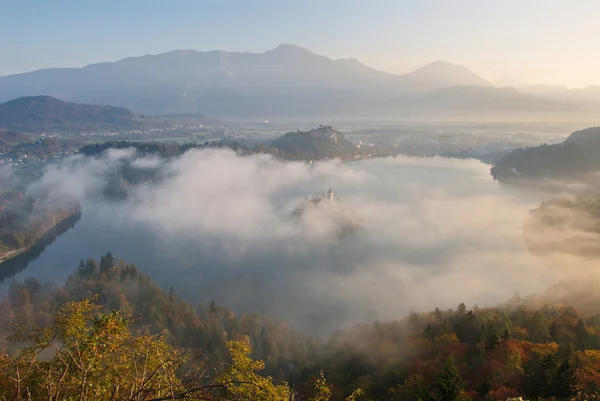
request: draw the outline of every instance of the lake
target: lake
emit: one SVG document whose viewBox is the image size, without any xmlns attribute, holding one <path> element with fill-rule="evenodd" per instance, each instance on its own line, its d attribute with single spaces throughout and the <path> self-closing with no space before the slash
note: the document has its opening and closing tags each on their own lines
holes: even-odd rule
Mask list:
<svg viewBox="0 0 600 401">
<path fill-rule="evenodd" d="M 49 245 L 20 272 L 11 277 L 18 280 L 30 277 L 61 283 L 76 269 L 81 258 L 98 258 L 107 251 L 137 266 L 166 290 L 172 285 L 182 297 L 192 302 L 207 302 L 213 299 L 239 312 L 256 311 L 284 318 L 299 327 L 329 327 L 379 319 L 401 318 L 410 309 L 421 310 L 436 307 L 454 307 L 460 302 L 491 305 L 506 299 L 517 290 L 523 293 L 542 291 L 561 277 L 559 272 L 551 271 L 528 252 L 523 243 L 522 226 L 529 210 L 545 198 L 537 193 L 503 186 L 493 181 L 489 173 L 490 166 L 474 160 L 399 157 L 344 163 L 319 163 L 314 167 L 296 164 L 294 169 L 303 169 L 302 178 L 288 182 L 279 178 L 288 168 L 272 173 L 257 161 L 258 174 L 264 174 L 263 181 L 252 184 L 249 190 L 264 185 L 270 189 L 247 195 L 238 191 L 243 176 L 220 173 L 218 184 L 209 184 L 210 173 L 201 178 L 184 177 L 182 183 L 144 194 L 144 199 L 166 199 L 156 204 L 89 200 L 84 202 L 81 220 Z M 361 234 L 345 239 L 328 238 L 328 217 L 316 215 L 300 229 L 289 224 L 286 212 L 308 195 L 322 194 L 331 187 L 342 204 L 361 218 L 364 229 Z M 186 196 L 185 207 L 171 206 L 172 198 Z M 247 204 L 259 205 L 246 211 L 239 210 Z M 5 291 L 10 277 L 1 284 Z M 244 230 L 235 231 L 237 221 Z M 169 224 L 180 217 L 182 222 Z M 216 193 L 207 198 L 207 191 Z M 195 208 L 194 195 L 199 199 Z"/>
</svg>

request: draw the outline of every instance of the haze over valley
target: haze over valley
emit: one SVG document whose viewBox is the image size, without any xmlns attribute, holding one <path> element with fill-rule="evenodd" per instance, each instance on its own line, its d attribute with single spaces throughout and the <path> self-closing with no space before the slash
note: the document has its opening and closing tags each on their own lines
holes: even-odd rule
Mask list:
<svg viewBox="0 0 600 401">
<path fill-rule="evenodd" d="M 593 85 L 579 90 L 527 86 L 522 89 L 513 87 L 497 87 L 466 67 L 443 61 L 435 61 L 406 74 L 400 75 L 386 73 L 373 69 L 353 58 L 333 59 L 292 44 L 283 44 L 263 53 L 212 51 L 177 50 L 161 54 L 127 58 L 119 61 L 94 64 L 81 68 L 54 68 L 0 77 L 0 102 L 19 97 L 45 94 L 67 101 L 94 104 L 107 104 L 130 108 L 134 112 L 150 114 L 194 113 L 245 120 L 258 118 L 267 120 L 296 118 L 311 119 L 326 117 L 382 117 L 401 119 L 466 116 L 473 113 L 482 113 L 487 117 L 508 116 L 530 119 L 545 113 L 559 114 L 563 120 L 586 119 L 600 110 L 600 90 Z"/>
<path fill-rule="evenodd" d="M 0 53 L 0 400 L 111 400 L 150 401 L 203 399 L 213 401 L 568 401 L 597 400 L 600 396 L 600 212 L 600 87 L 594 72 L 600 65 L 594 48 L 600 8 L 590 1 L 567 5 L 551 2 L 392 2 L 326 1 L 108 2 L 102 4 L 14 2 L 0 12 L 0 34 L 9 39 Z"/>
</svg>

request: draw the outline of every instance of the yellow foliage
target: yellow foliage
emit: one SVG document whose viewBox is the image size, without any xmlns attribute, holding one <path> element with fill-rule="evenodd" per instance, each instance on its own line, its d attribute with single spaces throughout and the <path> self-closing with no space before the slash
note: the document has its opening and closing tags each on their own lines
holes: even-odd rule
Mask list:
<svg viewBox="0 0 600 401">
<path fill-rule="evenodd" d="M 35 400 L 131 400 L 199 398 L 219 400 L 288 401 L 292 394 L 287 384 L 275 385 L 270 377 L 262 377 L 256 373 L 264 368 L 264 362 L 250 359 L 250 348 L 247 343 L 237 342 L 227 343 L 233 361 L 222 369 L 203 365 L 204 361 L 197 361 L 169 345 L 163 337 L 145 332 L 131 332 L 131 319 L 118 312 L 100 313 L 97 306 L 88 299 L 83 301 L 66 303 L 56 311 L 51 325 L 30 330 L 21 329 L 10 339 L 28 344 L 16 357 L 0 356 L 0 400 L 30 401 Z M 45 361 L 39 357 L 42 352 L 53 356 Z M 205 373 L 216 371 L 216 375 L 212 376 Z"/>
</svg>

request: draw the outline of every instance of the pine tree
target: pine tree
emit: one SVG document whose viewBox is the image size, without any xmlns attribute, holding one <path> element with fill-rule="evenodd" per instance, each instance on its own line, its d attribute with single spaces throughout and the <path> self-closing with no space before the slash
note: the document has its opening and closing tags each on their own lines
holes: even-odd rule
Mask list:
<svg viewBox="0 0 600 401">
<path fill-rule="evenodd" d="M 579 349 L 583 351 L 583 350 L 587 349 L 589 341 L 589 335 L 585 326 L 582 319 L 579 319 L 579 320 L 575 328 L 575 336 L 576 344 Z"/>
<path fill-rule="evenodd" d="M 114 259 L 112 253 L 109 251 L 107 254 L 101 257 L 100 267 L 100 271 L 103 273 L 110 271 L 114 266 Z"/>
<path fill-rule="evenodd" d="M 486 348 L 490 350 L 494 348 L 497 344 L 499 340 L 497 335 L 494 331 L 489 337 L 486 346 Z"/>
<path fill-rule="evenodd" d="M 467 383 L 461 376 L 455 364 L 453 356 L 451 354 L 446 360 L 443 368 L 435 377 L 433 385 L 433 391 L 436 400 L 443 401 L 456 401 L 460 400 L 463 392 L 467 387 Z"/>
<path fill-rule="evenodd" d="M 554 377 L 553 387 L 554 387 L 553 395 L 561 399 L 569 399 L 575 392 L 576 379 L 575 374 L 574 368 L 568 359 L 561 362 L 558 368 Z"/>
</svg>

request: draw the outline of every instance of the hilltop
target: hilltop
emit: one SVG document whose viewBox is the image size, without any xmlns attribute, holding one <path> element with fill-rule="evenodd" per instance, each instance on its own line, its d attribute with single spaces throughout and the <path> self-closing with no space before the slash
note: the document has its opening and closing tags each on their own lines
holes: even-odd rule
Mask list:
<svg viewBox="0 0 600 401">
<path fill-rule="evenodd" d="M 309 131 L 303 131 L 289 132 L 274 141 L 272 145 L 289 159 L 315 160 L 328 158 L 347 157 L 353 157 L 356 153 L 356 147 L 344 137 L 344 135 L 330 126 L 321 126 Z"/>
</svg>

